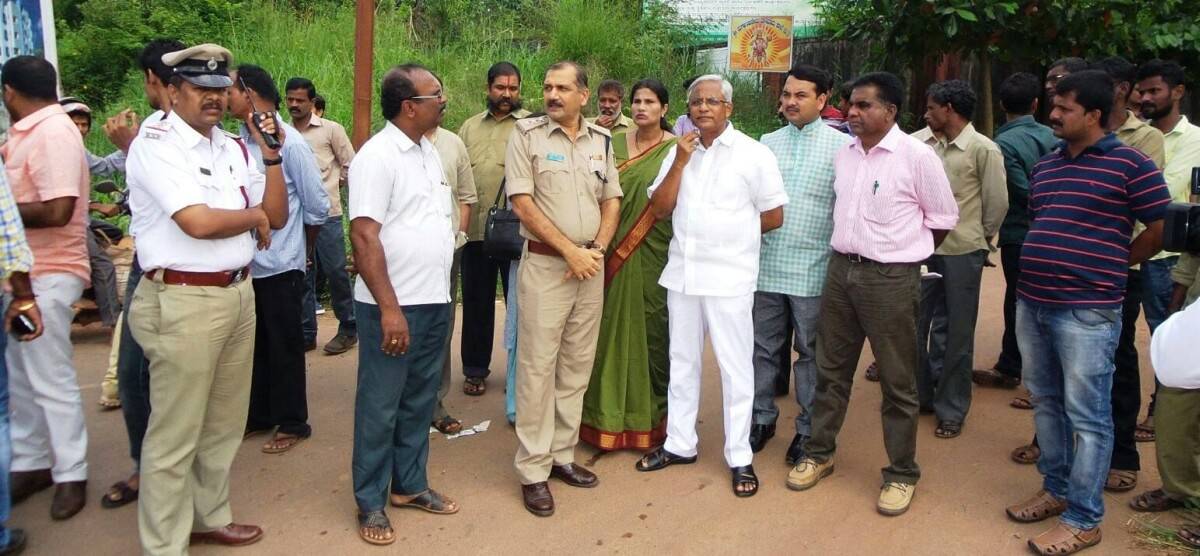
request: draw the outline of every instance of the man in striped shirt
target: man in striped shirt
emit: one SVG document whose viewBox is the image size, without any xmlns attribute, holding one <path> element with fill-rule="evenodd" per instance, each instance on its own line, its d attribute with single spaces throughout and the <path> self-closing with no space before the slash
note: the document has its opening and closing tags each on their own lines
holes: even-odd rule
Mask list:
<svg viewBox="0 0 1200 556">
<path fill-rule="evenodd" d="M 1091 70 L 1071 74 L 1057 83 L 1050 120 L 1051 128 L 1064 142 L 1035 166 L 1030 191 L 1031 228 L 1022 249 L 1018 290 L 1017 331 L 1026 383 L 1034 399 L 1036 428 L 1042 452 L 1038 467 L 1044 478 L 1042 488 L 1029 499 L 1006 509 L 1012 520 L 1031 522 L 1062 514 L 1058 525 L 1028 542 L 1039 553 L 1069 554 L 1101 542 L 1099 525 L 1104 513 L 1102 494 L 1113 444 L 1111 391 L 1114 369 L 1113 356 L 1121 329 L 1121 312 L 1128 266 L 1146 260 L 1161 249 L 1162 218 L 1170 199 L 1161 174 L 1149 157 L 1125 145 L 1104 129 L 1113 105 L 1113 83 L 1106 73 Z M 1134 219 L 1145 223 L 1147 229 L 1131 242 Z"/>
</svg>

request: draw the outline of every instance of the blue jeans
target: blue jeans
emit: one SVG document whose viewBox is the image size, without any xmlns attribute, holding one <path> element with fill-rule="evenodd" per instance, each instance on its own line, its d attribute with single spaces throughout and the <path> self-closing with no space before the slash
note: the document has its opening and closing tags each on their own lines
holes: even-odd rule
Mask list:
<svg viewBox="0 0 1200 556">
<path fill-rule="evenodd" d="M 9 476 L 12 457 L 12 447 L 10 433 L 9 408 L 8 373 L 6 361 L 4 354 L 8 340 L 8 333 L 0 333 L 0 549 L 7 547 L 10 540 L 10 531 L 5 527 L 10 517 L 11 509 Z M 7 309 L 7 303 L 0 305 Z M 11 301 L 10 297 L 5 301 Z"/>
<path fill-rule="evenodd" d="M 130 455 L 134 463 L 134 473 L 139 472 L 141 451 L 150 416 L 149 363 L 142 348 L 133 337 L 129 324 L 131 302 L 127 302 L 124 307 L 117 366 L 118 380 L 118 392 L 130 447 Z M 139 263 L 135 256 L 128 276 L 125 299 L 131 301 L 143 274 Z"/>
<path fill-rule="evenodd" d="M 302 304 L 302 322 L 305 343 L 314 343 L 317 335 L 316 308 L 316 276 L 317 270 L 324 275 L 328 284 L 332 307 L 339 322 L 338 334 L 352 337 L 357 336 L 352 285 L 348 274 L 345 269 L 346 257 L 344 234 L 341 217 L 334 217 L 321 225 L 317 235 L 314 253 L 314 266 L 306 274 L 306 286 Z"/>
<path fill-rule="evenodd" d="M 1142 304 L 1147 324 L 1151 334 L 1167 317 L 1167 311 L 1174 285 L 1170 275 L 1173 268 L 1178 261 L 1178 256 L 1154 260 L 1149 260 L 1141 264 L 1142 282 Z"/>
<path fill-rule="evenodd" d="M 1082 529 L 1090 529 L 1099 525 L 1104 514 L 1103 489 L 1107 477 L 1114 440 L 1111 393 L 1114 370 L 1114 354 L 1122 326 L 1120 309 L 1064 309 L 1037 305 L 1022 299 L 1017 303 L 1017 336 L 1021 351 L 1024 380 L 1032 396 L 1036 432 L 1042 450 L 1037 469 L 1044 477 L 1043 488 L 1057 498 L 1067 500 L 1068 508 L 1061 518 L 1062 523 Z"/>
</svg>

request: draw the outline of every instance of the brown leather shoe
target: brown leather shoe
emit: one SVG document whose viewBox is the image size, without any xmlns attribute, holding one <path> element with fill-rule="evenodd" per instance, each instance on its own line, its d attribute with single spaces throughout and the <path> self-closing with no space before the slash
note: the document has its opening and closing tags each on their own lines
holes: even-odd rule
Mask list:
<svg viewBox="0 0 1200 556">
<path fill-rule="evenodd" d="M 193 532 L 190 536 L 190 544 L 217 544 L 227 546 L 242 546 L 252 544 L 260 540 L 264 534 L 259 526 L 231 523 L 223 527 L 209 532 Z"/>
<path fill-rule="evenodd" d="M 539 517 L 547 517 L 553 515 L 555 507 L 553 498 L 546 481 L 536 483 L 527 485 L 522 485 L 522 491 L 525 508 L 530 512 Z"/>
<path fill-rule="evenodd" d="M 571 463 L 559 466 L 553 466 L 550 473 L 550 477 L 559 479 L 571 486 L 585 488 L 591 488 L 598 485 L 598 477 L 591 471 Z"/>
<path fill-rule="evenodd" d="M 63 520 L 71 518 L 83 508 L 86 502 L 86 490 L 87 480 L 58 483 L 56 485 L 50 511 L 51 517 L 56 520 Z"/>
<path fill-rule="evenodd" d="M 11 503 L 15 505 L 35 494 L 54 485 L 49 469 L 28 471 L 15 471 L 10 473 L 10 495 Z"/>
</svg>

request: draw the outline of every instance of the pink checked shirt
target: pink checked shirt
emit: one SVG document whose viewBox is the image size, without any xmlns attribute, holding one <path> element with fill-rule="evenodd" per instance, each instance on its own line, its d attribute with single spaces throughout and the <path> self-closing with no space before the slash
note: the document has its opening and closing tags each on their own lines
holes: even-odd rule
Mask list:
<svg viewBox="0 0 1200 556">
<path fill-rule="evenodd" d="M 952 230 L 958 221 L 958 207 L 941 161 L 931 147 L 905 134 L 897 125 L 869 152 L 864 152 L 859 138 L 838 150 L 835 156 L 835 183 L 834 226 L 831 242 L 832 248 L 839 253 L 859 255 L 878 262 L 891 263 L 916 263 L 927 259 L 934 251 L 932 230 Z"/>
</svg>

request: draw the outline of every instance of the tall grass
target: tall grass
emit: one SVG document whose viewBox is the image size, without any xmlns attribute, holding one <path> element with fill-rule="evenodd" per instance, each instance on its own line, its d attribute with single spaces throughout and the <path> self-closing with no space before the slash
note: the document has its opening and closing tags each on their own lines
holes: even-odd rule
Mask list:
<svg viewBox="0 0 1200 556">
<path fill-rule="evenodd" d="M 683 113 L 686 104 L 681 83 L 701 71 L 681 29 L 667 24 L 667 9 L 651 3 L 644 13 L 623 3 L 600 0 L 521 0 L 522 8 L 501 14 L 471 12 L 471 2 L 458 2 L 451 30 L 424 27 L 419 19 L 414 30 L 409 8 L 382 6 L 376 12 L 372 131 L 384 125 L 378 107 L 378 80 L 389 67 L 414 60 L 431 68 L 442 79 L 449 101 L 444 127 L 455 131 L 464 120 L 485 108 L 486 69 L 496 61 L 509 60 L 523 71 L 522 97 L 527 109 L 541 109 L 541 78 L 547 65 L 562 59 L 575 59 L 587 67 L 592 87 L 608 77 L 630 84 L 645 77 L 658 78 L 668 86 L 672 95 L 671 118 Z M 328 102 L 327 117 L 350 127 L 352 112 L 355 13 L 352 5 L 325 4 L 314 10 L 295 10 L 289 3 L 263 2 L 254 4 L 231 32 L 206 39 L 231 49 L 237 63 L 252 63 L 270 70 L 280 87 L 292 76 L 311 78 Z M 764 99 L 752 80 L 735 80 L 735 122 L 754 137 L 777 127 L 774 99 Z M 120 85 L 118 99 L 97 112 L 97 123 L 124 108 L 133 108 L 144 116 L 147 111 L 139 75 L 132 71 Z M 88 145 L 97 155 L 113 150 L 98 130 L 88 137 Z M 585 110 L 589 116 L 595 113 L 594 101 Z"/>
</svg>

